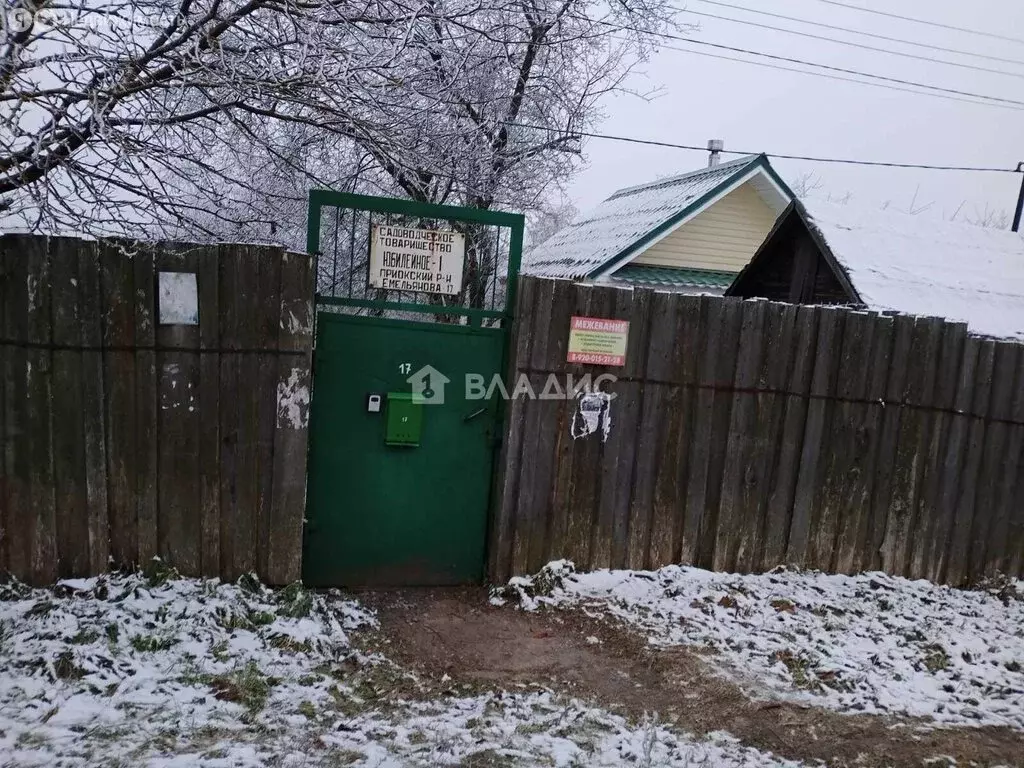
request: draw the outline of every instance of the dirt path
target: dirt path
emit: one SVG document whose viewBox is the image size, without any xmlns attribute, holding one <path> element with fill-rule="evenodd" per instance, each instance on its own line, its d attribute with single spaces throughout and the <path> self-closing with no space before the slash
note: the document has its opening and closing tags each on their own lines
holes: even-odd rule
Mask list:
<svg viewBox="0 0 1024 768">
<path fill-rule="evenodd" d="M 753 702 L 737 686 L 712 675 L 704 659 L 689 650 L 653 650 L 638 636 L 607 621 L 591 619 L 578 611 L 531 612 L 487 606 L 485 592 L 478 590 L 412 590 L 362 593 L 358 597 L 379 610 L 388 656 L 430 678 L 447 674 L 456 681 L 505 687 L 517 684 L 539 684 L 599 702 L 603 707 L 633 716 L 656 712 L 661 721 L 698 734 L 725 729 L 748 745 L 789 758 L 826 761 L 835 766 L 920 766 L 925 759 L 943 756 L 954 758 L 957 766 L 1024 766 L 1024 735 L 1007 728 L 948 728 L 926 731 L 915 728 L 917 721 L 862 715 L 841 715 L 827 710 L 786 703 Z"/>
</svg>

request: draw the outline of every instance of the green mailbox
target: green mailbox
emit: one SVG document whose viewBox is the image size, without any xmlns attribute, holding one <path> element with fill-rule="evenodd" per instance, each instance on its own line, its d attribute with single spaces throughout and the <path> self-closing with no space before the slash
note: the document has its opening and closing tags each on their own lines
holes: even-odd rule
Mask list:
<svg viewBox="0 0 1024 768">
<path fill-rule="evenodd" d="M 418 447 L 420 443 L 423 417 L 422 404 L 413 401 L 413 395 L 409 393 L 402 393 L 390 392 L 387 396 L 385 423 L 385 443 L 388 445 Z"/>
</svg>

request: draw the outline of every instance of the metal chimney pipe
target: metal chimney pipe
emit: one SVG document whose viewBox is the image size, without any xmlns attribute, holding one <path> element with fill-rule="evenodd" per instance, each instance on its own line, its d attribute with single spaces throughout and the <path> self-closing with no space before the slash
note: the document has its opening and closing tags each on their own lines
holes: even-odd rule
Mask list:
<svg viewBox="0 0 1024 768">
<path fill-rule="evenodd" d="M 724 148 L 724 141 L 720 139 L 713 139 L 708 141 L 707 147 L 710 154 L 709 155 L 708 167 L 711 168 L 716 167 L 720 162 L 720 155 Z"/>
</svg>

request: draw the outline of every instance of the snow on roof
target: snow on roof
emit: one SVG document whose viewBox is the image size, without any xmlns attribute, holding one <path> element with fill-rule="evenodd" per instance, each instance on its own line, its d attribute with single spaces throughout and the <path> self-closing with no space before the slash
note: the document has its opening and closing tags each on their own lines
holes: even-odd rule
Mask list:
<svg viewBox="0 0 1024 768">
<path fill-rule="evenodd" d="M 1004 338 L 1024 338 L 1024 237 L 1017 233 L 889 211 L 880 211 L 815 200 L 801 200 L 805 210 L 868 309 L 893 310 L 908 314 L 940 317 L 966 323 L 973 334 Z"/>
<path fill-rule="evenodd" d="M 758 161 L 759 156 L 747 156 L 731 162 L 638 186 L 621 189 L 571 225 L 563 229 L 525 255 L 523 265 L 523 273 L 550 277 L 572 279 L 584 278 L 637 241 L 718 187 L 744 172 Z"/>
</svg>

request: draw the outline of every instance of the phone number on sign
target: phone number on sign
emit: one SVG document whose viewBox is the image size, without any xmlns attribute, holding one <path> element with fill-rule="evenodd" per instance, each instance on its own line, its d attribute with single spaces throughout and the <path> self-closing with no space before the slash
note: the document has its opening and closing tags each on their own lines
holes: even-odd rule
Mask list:
<svg viewBox="0 0 1024 768">
<path fill-rule="evenodd" d="M 567 359 L 569 363 L 600 365 L 620 366 L 624 364 L 624 357 L 613 355 L 589 353 L 570 352 Z"/>
</svg>

